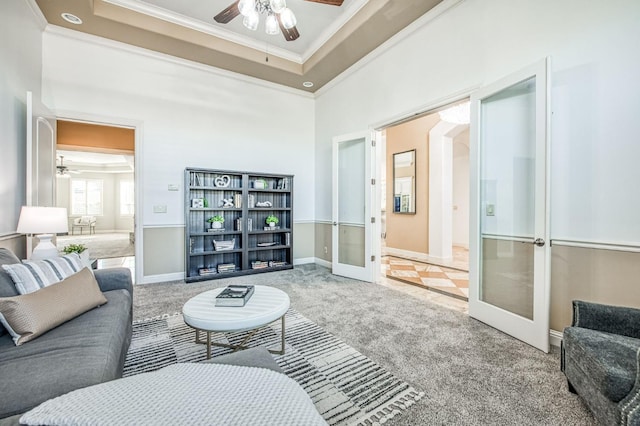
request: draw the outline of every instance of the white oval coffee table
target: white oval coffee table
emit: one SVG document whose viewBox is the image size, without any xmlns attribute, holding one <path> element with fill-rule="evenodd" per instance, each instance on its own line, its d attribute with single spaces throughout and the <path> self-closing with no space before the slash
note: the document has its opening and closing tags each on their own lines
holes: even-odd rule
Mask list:
<svg viewBox="0 0 640 426">
<path fill-rule="evenodd" d="M 225 307 L 215 306 L 215 298 L 225 288 L 220 288 L 204 292 L 188 300 L 183 307 L 183 317 L 186 324 L 195 329 L 196 335 L 196 343 L 207 345 L 207 359 L 211 358 L 211 346 L 217 346 L 231 348 L 235 351 L 247 348 L 246 343 L 260 328 L 281 318 L 281 347 L 280 351 L 268 350 L 272 353 L 283 355 L 285 351 L 285 315 L 290 305 L 289 297 L 285 292 L 272 287 L 256 285 L 252 296 L 243 307 Z M 247 331 L 253 330 L 239 345 L 233 345 L 211 341 L 211 332 L 223 333 Z M 205 341 L 200 341 L 199 331 L 204 331 L 207 337 Z"/>
</svg>

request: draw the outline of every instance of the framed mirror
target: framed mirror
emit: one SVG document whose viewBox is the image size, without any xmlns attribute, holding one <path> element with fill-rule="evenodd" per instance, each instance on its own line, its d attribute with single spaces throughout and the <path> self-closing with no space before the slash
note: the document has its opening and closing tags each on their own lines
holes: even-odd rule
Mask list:
<svg viewBox="0 0 640 426">
<path fill-rule="evenodd" d="M 416 156 L 416 149 L 408 151 L 393 154 L 393 191 L 394 197 L 393 212 L 403 214 L 416 214 L 415 203 L 416 182 L 415 184 L 416 168 L 415 160 Z"/>
</svg>

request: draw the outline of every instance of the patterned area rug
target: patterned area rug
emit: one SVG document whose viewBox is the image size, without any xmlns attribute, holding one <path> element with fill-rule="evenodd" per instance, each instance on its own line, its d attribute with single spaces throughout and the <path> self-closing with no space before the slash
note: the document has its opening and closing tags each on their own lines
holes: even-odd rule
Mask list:
<svg viewBox="0 0 640 426">
<path fill-rule="evenodd" d="M 373 425 L 385 422 L 406 410 L 424 395 L 377 364 L 297 312 L 291 309 L 286 315 L 286 350 L 284 356 L 274 355 L 275 360 L 288 376 L 297 381 L 308 393 L 322 416 L 330 425 Z M 177 362 L 197 362 L 206 359 L 205 346 L 195 343 L 195 331 L 185 324 L 180 314 L 134 322 L 132 343 L 125 363 L 124 376 L 153 371 Z M 280 320 L 259 330 L 247 346 L 264 346 L 277 349 L 280 343 Z M 240 343 L 247 332 L 227 334 L 213 334 L 211 340 L 225 343 Z M 212 357 L 232 352 L 227 348 L 212 347 Z"/>
</svg>

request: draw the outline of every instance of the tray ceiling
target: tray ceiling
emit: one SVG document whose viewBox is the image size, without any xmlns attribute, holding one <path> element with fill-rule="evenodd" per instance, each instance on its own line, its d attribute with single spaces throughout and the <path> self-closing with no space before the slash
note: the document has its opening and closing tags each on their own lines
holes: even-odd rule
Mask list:
<svg viewBox="0 0 640 426">
<path fill-rule="evenodd" d="M 264 31 L 264 16 L 257 31 L 250 31 L 243 26 L 241 16 L 226 24 L 216 23 L 212 18 L 235 0 L 55 0 L 36 0 L 46 19 L 51 24 L 125 43 L 295 88 L 312 92 L 318 89 L 443 0 L 345 0 L 341 7 L 299 0 L 288 0 L 286 5 L 296 13 L 300 38 L 290 42 L 285 41 L 282 35 L 267 35 Z M 66 12 L 77 16 L 84 22 L 80 25 L 73 25 L 62 19 L 61 14 Z M 306 88 L 301 84 L 306 81 L 314 82 L 313 87 Z"/>
</svg>

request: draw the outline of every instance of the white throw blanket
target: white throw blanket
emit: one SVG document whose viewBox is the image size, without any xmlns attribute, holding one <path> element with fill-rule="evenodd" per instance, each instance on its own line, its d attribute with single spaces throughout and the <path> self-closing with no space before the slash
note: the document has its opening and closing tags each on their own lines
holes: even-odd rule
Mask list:
<svg viewBox="0 0 640 426">
<path fill-rule="evenodd" d="M 210 364 L 183 363 L 169 366 L 155 372 L 141 374 L 77 390 L 45 402 L 22 416 L 19 422 L 28 424 L 53 425 L 193 425 L 326 425 L 308 395 L 296 382 L 285 375 L 263 368 Z"/>
</svg>

